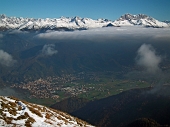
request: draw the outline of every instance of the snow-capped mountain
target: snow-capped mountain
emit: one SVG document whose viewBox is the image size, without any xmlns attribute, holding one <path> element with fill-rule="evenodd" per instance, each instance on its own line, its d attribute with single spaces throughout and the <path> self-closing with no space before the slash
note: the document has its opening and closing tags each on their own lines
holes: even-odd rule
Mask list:
<svg viewBox="0 0 170 127">
<path fill-rule="evenodd" d="M 77 17 L 71 18 L 67 17 L 63 17 L 56 19 L 57 18 L 52 19 L 48 18 L 44 19 L 40 19 L 26 18 L 18 17 L 20 18 L 14 17 L 8 17 L 4 15 L 0 15 L 0 28 L 3 29 L 11 29 L 28 30 L 71 30 L 82 29 L 95 28 L 105 26 L 109 23 L 111 22 L 111 21 L 103 19 L 94 20 L 89 18 L 83 18 Z"/>
<path fill-rule="evenodd" d="M 102 19 L 94 20 L 89 18 L 73 17 L 74 18 L 65 17 L 50 19 L 51 18 L 41 19 L 28 18 L 16 17 L 8 17 L 3 14 L 1 15 L 0 16 L 0 30 L 16 29 L 21 30 L 81 30 L 85 29 L 102 27 L 113 26 L 130 26 L 139 25 L 147 27 L 157 27 L 161 28 L 162 27 L 168 27 L 170 26 L 169 23 L 159 21 L 149 16 L 142 14 L 135 15 L 127 14 L 126 14 L 122 16 L 117 20 L 113 21 L 106 19 Z"/>
<path fill-rule="evenodd" d="M 154 27 L 158 28 L 165 27 L 169 27 L 169 24 L 164 22 L 159 21 L 149 16 L 142 14 L 134 15 L 128 14 L 124 14 L 126 15 L 122 15 L 118 20 L 114 21 L 114 26 L 128 26 L 141 25 L 147 27 Z"/>
<path fill-rule="evenodd" d="M 34 104 L 23 101 L 21 101 L 15 98 L 9 97 L 0 96 L 0 126 L 9 127 L 15 127 L 13 126 L 20 127 L 26 127 L 30 126 L 35 127 L 67 127 L 65 126 L 72 127 L 79 127 L 77 126 L 86 127 L 91 127 L 93 126 L 77 118 L 71 116 L 67 114 L 60 111 L 55 110 L 48 108 L 44 106 Z"/>
<path fill-rule="evenodd" d="M 170 25 L 170 21 L 166 20 L 162 22 L 169 23 Z"/>
</svg>

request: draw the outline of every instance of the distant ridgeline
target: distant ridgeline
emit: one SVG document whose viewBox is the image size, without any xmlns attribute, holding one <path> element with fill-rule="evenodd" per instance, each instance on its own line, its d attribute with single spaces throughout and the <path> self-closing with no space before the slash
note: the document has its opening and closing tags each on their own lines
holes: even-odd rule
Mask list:
<svg viewBox="0 0 170 127">
<path fill-rule="evenodd" d="M 114 21 L 113 21 L 106 19 L 102 19 L 94 20 L 89 18 L 73 17 L 74 18 L 65 17 L 50 19 L 51 18 L 41 19 L 28 18 L 16 17 L 8 17 L 3 14 L 1 15 L 0 16 L 0 30 L 5 31 L 3 30 L 8 30 L 15 29 L 25 31 L 34 31 L 38 30 L 39 31 L 54 30 L 61 31 L 84 30 L 91 28 L 109 27 L 112 26 L 118 27 L 123 26 L 135 26 L 137 25 L 147 27 L 154 27 L 156 28 L 169 27 L 170 25 L 168 21 L 162 22 L 155 19 L 149 16 L 142 14 L 135 15 L 129 14 L 122 15 L 120 18 Z"/>
</svg>

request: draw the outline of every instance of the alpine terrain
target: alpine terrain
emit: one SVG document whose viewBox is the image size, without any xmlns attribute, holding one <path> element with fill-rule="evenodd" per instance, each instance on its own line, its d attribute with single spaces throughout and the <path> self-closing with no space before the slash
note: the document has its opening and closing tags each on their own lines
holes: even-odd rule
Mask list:
<svg viewBox="0 0 170 127">
<path fill-rule="evenodd" d="M 18 29 L 19 30 L 39 30 L 43 31 L 46 30 L 64 30 L 68 31 L 77 30 L 83 30 L 91 28 L 105 27 L 112 26 L 118 27 L 123 26 L 133 26 L 138 25 L 146 27 L 155 27 L 157 28 L 168 27 L 170 26 L 168 22 L 162 22 L 155 19 L 149 16 L 142 14 L 135 15 L 129 14 L 122 15 L 120 18 L 114 21 L 113 21 L 106 19 L 100 19 L 94 20 L 89 18 L 73 17 L 72 18 L 68 17 L 62 17 L 57 19 L 57 18 L 52 19 L 48 18 L 44 19 L 39 18 L 39 19 L 30 18 L 16 17 L 7 17 L 7 16 L 3 14 L 1 15 L 0 16 L 0 30 Z"/>
<path fill-rule="evenodd" d="M 51 109 L 43 106 L 30 103 L 23 101 L 21 101 L 17 99 L 12 97 L 0 96 L 0 126 L 9 127 L 17 126 L 24 127 L 32 126 L 33 127 L 67 127 L 65 126 L 74 127 L 82 126 L 85 127 L 90 127 L 93 126 L 77 118 L 71 116 L 63 112 Z"/>
</svg>

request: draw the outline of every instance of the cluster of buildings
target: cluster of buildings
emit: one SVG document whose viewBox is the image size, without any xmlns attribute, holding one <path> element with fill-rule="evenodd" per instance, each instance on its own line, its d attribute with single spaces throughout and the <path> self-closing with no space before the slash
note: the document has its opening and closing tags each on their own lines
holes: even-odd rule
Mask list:
<svg viewBox="0 0 170 127">
<path fill-rule="evenodd" d="M 87 88 L 84 86 L 77 83 L 85 78 L 86 77 L 82 74 L 74 75 L 71 74 L 67 75 L 62 75 L 61 77 L 57 76 L 52 77 L 42 78 L 33 81 L 23 82 L 19 83 L 21 84 L 14 84 L 10 87 L 15 88 L 25 90 L 29 92 L 30 94 L 29 98 L 49 98 L 56 99 L 60 97 L 59 92 L 62 92 L 66 94 L 71 96 L 75 96 L 79 94 L 84 93 L 88 91 L 93 88 Z M 90 76 L 89 80 L 90 80 L 94 79 Z"/>
</svg>

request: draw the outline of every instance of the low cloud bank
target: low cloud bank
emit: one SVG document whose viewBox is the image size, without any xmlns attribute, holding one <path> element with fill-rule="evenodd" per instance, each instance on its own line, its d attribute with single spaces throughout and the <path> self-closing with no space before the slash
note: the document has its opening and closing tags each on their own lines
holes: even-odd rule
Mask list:
<svg viewBox="0 0 170 127">
<path fill-rule="evenodd" d="M 55 49 L 55 45 L 53 44 L 46 44 L 48 45 L 44 45 L 42 51 L 42 55 L 49 56 L 51 56 L 58 53 L 57 49 L 56 51 Z"/>
<path fill-rule="evenodd" d="M 136 62 L 139 66 L 141 66 L 145 68 L 147 72 L 151 73 L 155 73 L 161 70 L 159 67 L 159 65 L 162 60 L 161 56 L 158 56 L 156 53 L 155 49 L 149 44 L 144 44 L 138 49 L 137 53 Z"/>
<path fill-rule="evenodd" d="M 15 61 L 12 56 L 6 52 L 2 50 L 0 50 L 0 64 L 5 66 L 9 67 L 15 64 L 16 63 L 16 59 Z"/>
<path fill-rule="evenodd" d="M 170 39 L 170 30 L 166 28 L 162 28 L 158 29 L 154 28 L 136 27 L 108 27 L 104 28 L 99 28 L 86 30 L 78 31 L 48 31 L 45 33 L 40 33 L 35 36 L 36 38 L 43 39 L 57 40 L 68 39 L 74 39 L 72 40 L 79 39 L 93 40 L 97 41 L 109 39 L 113 39 L 117 38 L 120 39 L 120 37 L 140 37 L 144 37 L 144 36 L 148 37 L 148 36 L 154 39 L 161 38 L 161 37 L 168 38 Z"/>
</svg>

